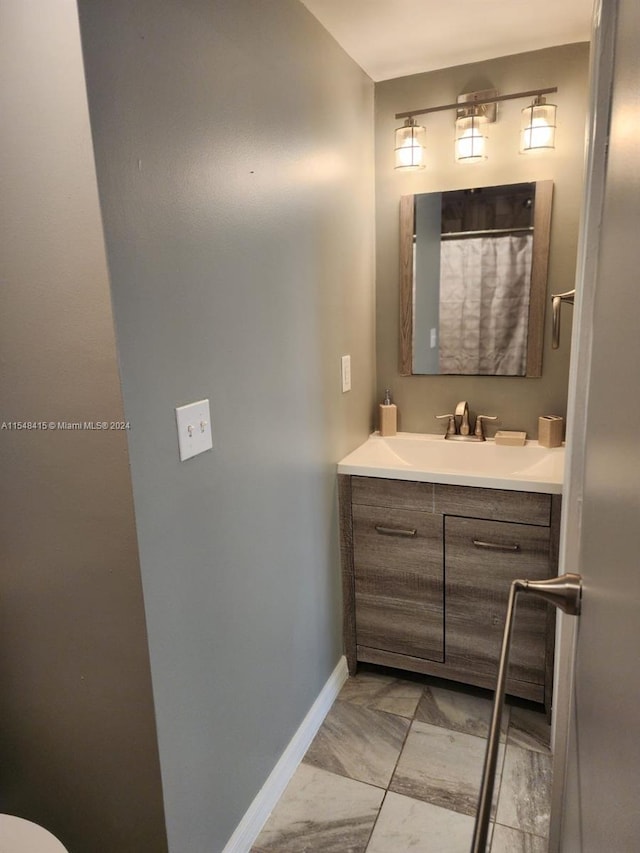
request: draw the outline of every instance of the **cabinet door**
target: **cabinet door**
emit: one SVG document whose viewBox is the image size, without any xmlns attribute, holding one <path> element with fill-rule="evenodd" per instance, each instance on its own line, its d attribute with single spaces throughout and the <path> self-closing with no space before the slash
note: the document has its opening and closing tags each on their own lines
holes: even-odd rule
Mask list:
<svg viewBox="0 0 640 853">
<path fill-rule="evenodd" d="M 445 569 L 446 623 L 445 656 L 447 663 L 478 673 L 496 676 L 510 586 L 513 579 L 541 579 L 550 576 L 549 558 L 550 538 L 549 528 L 531 525 L 477 520 L 446 516 L 445 521 Z M 547 619 L 546 603 L 539 599 L 520 596 L 517 602 L 510 657 L 509 679 L 544 685 Z"/>
<path fill-rule="evenodd" d="M 429 513 L 353 504 L 353 527 L 356 621 L 356 641 L 358 645 L 438 661 L 443 661 L 443 587 L 442 518 Z"/>
</svg>

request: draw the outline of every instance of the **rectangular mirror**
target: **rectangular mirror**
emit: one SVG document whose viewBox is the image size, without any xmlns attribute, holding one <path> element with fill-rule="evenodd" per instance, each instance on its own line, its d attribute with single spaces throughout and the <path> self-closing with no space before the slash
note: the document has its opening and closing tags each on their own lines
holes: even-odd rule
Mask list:
<svg viewBox="0 0 640 853">
<path fill-rule="evenodd" d="M 495 375 L 541 377 L 545 305 L 553 181 L 524 183 L 402 196 L 400 210 L 401 310 L 401 374 Z"/>
</svg>

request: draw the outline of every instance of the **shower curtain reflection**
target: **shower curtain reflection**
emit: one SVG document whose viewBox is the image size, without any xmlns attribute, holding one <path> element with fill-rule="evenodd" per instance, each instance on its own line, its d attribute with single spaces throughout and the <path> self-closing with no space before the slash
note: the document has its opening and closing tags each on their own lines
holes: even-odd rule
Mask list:
<svg viewBox="0 0 640 853">
<path fill-rule="evenodd" d="M 442 241 L 439 310 L 439 365 L 441 374 L 480 374 L 521 376 L 526 375 L 530 280 L 533 236 L 523 235 L 472 237 L 462 236 Z"/>
</svg>

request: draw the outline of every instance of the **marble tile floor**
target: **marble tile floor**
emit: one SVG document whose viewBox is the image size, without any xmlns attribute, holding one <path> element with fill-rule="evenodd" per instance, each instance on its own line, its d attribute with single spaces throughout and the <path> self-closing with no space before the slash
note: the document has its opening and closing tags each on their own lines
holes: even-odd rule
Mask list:
<svg viewBox="0 0 640 853">
<path fill-rule="evenodd" d="M 251 853 L 469 853 L 491 709 L 490 694 L 442 681 L 363 666 L 355 677 L 349 678 L 253 847 Z M 546 853 L 551 779 L 550 730 L 543 713 L 529 707 L 505 706 L 490 838 L 489 853 Z"/>
</svg>

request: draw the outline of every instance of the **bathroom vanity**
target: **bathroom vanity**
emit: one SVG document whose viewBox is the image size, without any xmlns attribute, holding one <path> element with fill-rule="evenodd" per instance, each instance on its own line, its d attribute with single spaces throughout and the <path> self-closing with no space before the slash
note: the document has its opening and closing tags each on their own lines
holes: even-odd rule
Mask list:
<svg viewBox="0 0 640 853">
<path fill-rule="evenodd" d="M 514 578 L 542 579 L 557 574 L 559 526 L 564 448 L 545 449 L 530 441 L 524 448 L 498 447 L 490 440 L 476 446 L 456 445 L 437 436 L 399 435 L 390 439 L 375 435 L 338 465 L 343 584 L 345 649 L 350 672 L 355 673 L 359 661 L 416 671 L 487 688 L 494 688 L 510 583 Z M 532 598 L 518 601 L 506 692 L 551 707 L 555 612 L 543 602 Z"/>
</svg>

